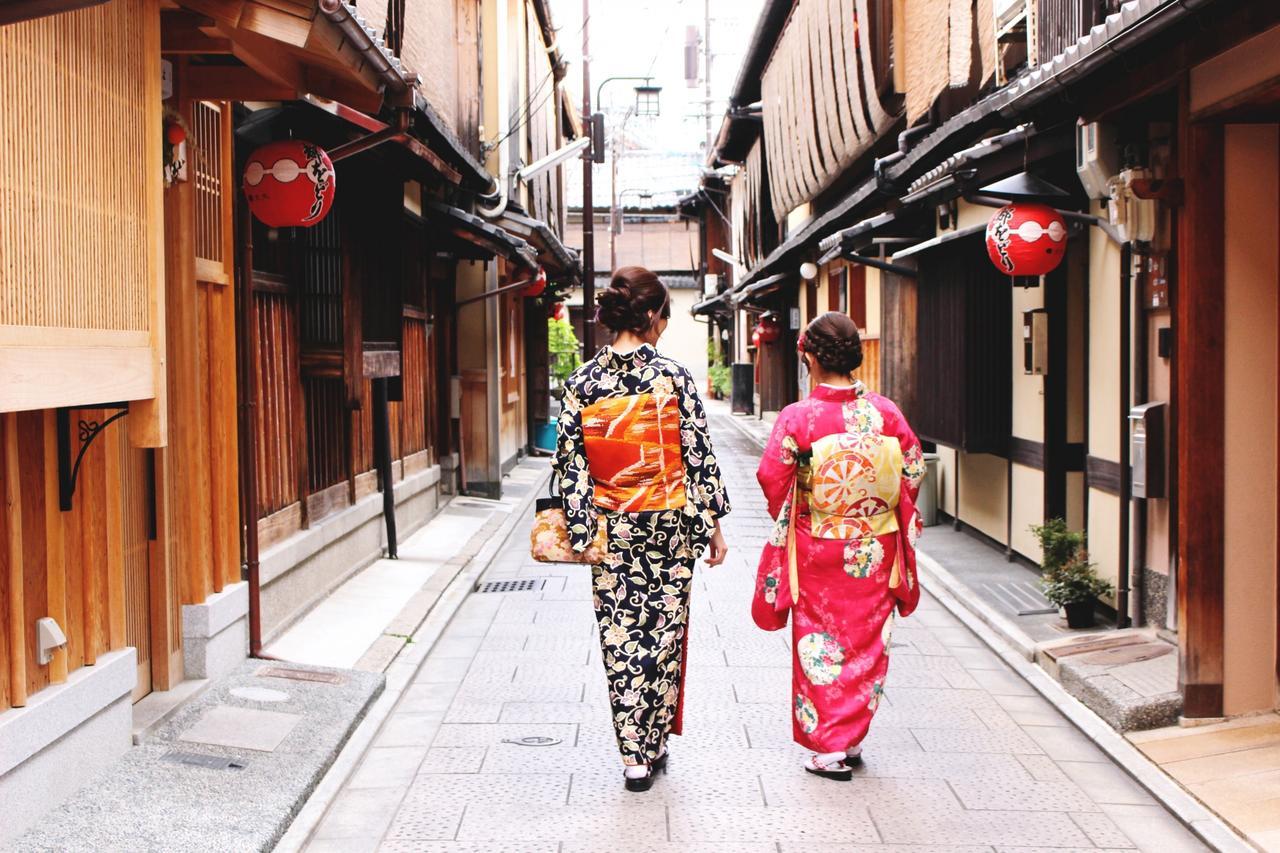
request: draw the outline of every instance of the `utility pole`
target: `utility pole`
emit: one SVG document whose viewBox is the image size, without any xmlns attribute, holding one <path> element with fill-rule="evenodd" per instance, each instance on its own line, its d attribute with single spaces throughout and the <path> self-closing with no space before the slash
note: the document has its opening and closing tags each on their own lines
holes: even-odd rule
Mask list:
<svg viewBox="0 0 1280 853">
<path fill-rule="evenodd" d="M 592 185 L 594 158 L 592 148 L 599 141 L 592 138 L 592 143 L 583 150 L 583 202 L 582 206 L 583 272 L 583 334 L 584 360 L 591 358 L 595 353 L 595 334 L 594 241 L 594 213 Z M 593 123 L 591 119 L 590 55 L 589 44 L 590 0 L 583 0 L 582 53 L 583 87 L 583 124 L 588 134 L 592 134 Z"/>
<path fill-rule="evenodd" d="M 703 37 L 704 57 L 705 111 L 707 155 L 710 156 L 713 144 L 712 135 L 712 82 L 711 75 L 712 63 L 711 40 L 711 17 L 710 10 L 711 0 L 704 0 L 704 30 Z"/>
</svg>

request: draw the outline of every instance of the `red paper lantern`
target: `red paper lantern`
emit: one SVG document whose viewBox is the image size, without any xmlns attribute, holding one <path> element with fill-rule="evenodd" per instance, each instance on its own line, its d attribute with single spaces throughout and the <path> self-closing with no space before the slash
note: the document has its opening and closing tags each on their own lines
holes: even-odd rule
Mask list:
<svg viewBox="0 0 1280 853">
<path fill-rule="evenodd" d="M 177 146 L 186 140 L 186 129 L 180 124 L 175 122 L 166 125 L 165 130 L 166 141 L 171 145 Z"/>
<path fill-rule="evenodd" d="M 526 287 L 521 290 L 522 296 L 531 298 L 541 295 L 545 290 L 548 284 L 547 277 L 544 269 L 539 268 L 532 282 Z"/>
<path fill-rule="evenodd" d="M 335 174 L 333 165 L 326 152 L 315 144 L 300 140 L 283 140 L 260 147 L 250 155 L 244 174 L 243 188 L 254 216 L 269 227 L 312 226 L 323 220 L 331 208 L 335 191 Z"/>
<path fill-rule="evenodd" d="M 567 319 L 568 315 L 567 309 L 565 303 L 561 302 L 554 303 L 552 317 L 558 321 Z"/>
<path fill-rule="evenodd" d="M 770 317 L 766 318 L 762 318 L 757 327 L 760 340 L 764 343 L 773 343 L 781 336 L 781 328 L 776 318 Z"/>
<path fill-rule="evenodd" d="M 1020 277 L 1038 277 L 1053 271 L 1061 262 L 1065 254 L 1067 231 L 1065 222 L 1059 212 L 1047 205 L 1031 203 L 1018 203 L 1004 206 L 991 217 L 986 230 L 986 242 L 990 260 L 1004 275 Z"/>
</svg>

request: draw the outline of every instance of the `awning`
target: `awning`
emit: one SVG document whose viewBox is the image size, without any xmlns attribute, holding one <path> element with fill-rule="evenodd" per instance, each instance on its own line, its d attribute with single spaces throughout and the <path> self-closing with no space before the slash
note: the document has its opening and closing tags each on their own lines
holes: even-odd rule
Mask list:
<svg viewBox="0 0 1280 853">
<path fill-rule="evenodd" d="M 894 253 L 894 261 L 928 251 L 957 240 L 982 234 L 987 226 L 986 222 L 961 229 L 944 233 L 910 247 L 899 250 Z"/>
<path fill-rule="evenodd" d="M 479 192 L 487 192 L 494 184 L 494 179 L 458 138 L 426 99 L 415 90 L 412 120 L 410 126 L 412 133 L 425 142 L 456 169 L 462 177 L 461 184 L 464 188 Z"/>
<path fill-rule="evenodd" d="M 537 251 L 538 260 L 552 279 L 580 279 L 582 271 L 578 253 L 565 245 L 551 228 L 543 221 L 528 216 L 508 208 L 495 222 L 507 231 L 527 242 Z"/>
<path fill-rule="evenodd" d="M 729 290 L 695 303 L 689 311 L 694 316 L 704 316 L 714 314 L 729 314 L 732 310 Z"/>
<path fill-rule="evenodd" d="M 299 0 L 286 4 L 264 0 L 241 0 L 233 4 L 207 0 L 175 0 L 182 11 L 166 12 L 162 22 L 161 51 L 214 57 L 218 60 L 190 65 L 188 97 L 240 100 L 293 100 L 306 92 L 347 104 L 367 112 L 376 112 L 386 103 L 407 106 L 412 103 L 418 76 L 405 68 L 353 6 L 339 0 Z M 234 56 L 242 65 L 225 62 L 225 55 Z"/>
<path fill-rule="evenodd" d="M 760 280 L 752 284 L 733 291 L 733 301 L 735 305 L 740 305 L 779 290 L 790 277 L 788 274 L 777 274 Z"/>
<path fill-rule="evenodd" d="M 894 223 L 898 217 L 897 210 L 878 214 L 863 220 L 854 225 L 839 231 L 819 241 L 820 258 L 818 264 L 825 264 L 841 256 L 855 251 L 859 240 L 879 229 Z"/>
<path fill-rule="evenodd" d="M 477 248 L 484 259 L 500 256 L 533 270 L 539 267 L 537 252 L 525 241 L 508 233 L 500 227 L 459 209 L 436 201 L 423 201 L 423 216 L 429 221 L 442 227 L 455 238 Z"/>
</svg>

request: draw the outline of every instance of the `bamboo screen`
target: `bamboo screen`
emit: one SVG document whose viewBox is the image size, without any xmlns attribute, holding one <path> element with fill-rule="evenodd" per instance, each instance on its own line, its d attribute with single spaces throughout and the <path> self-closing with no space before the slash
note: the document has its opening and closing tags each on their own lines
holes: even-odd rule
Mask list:
<svg viewBox="0 0 1280 853">
<path fill-rule="evenodd" d="M 148 232 L 160 227 L 159 211 L 150 206 L 152 183 L 143 169 L 155 160 L 161 141 L 147 132 L 158 125 L 159 103 L 149 101 L 157 93 L 158 59 L 143 31 L 158 25 L 153 0 L 119 0 L 104 5 L 0 27 L 0 140 L 0 322 L 0 326 L 56 327 L 63 329 L 148 332 L 150 321 L 150 295 L 160 273 Z M 76 344 L 61 333 L 59 343 Z"/>
<path fill-rule="evenodd" d="M 868 11 L 868 0 L 798 0 L 762 78 L 764 132 L 774 214 L 780 221 L 788 212 L 816 196 L 863 154 L 890 125 L 893 118 L 881 104 L 872 53 L 874 23 Z"/>
<path fill-rule="evenodd" d="M 953 15 L 954 0 L 905 0 L 903 58 L 905 66 L 907 119 L 909 124 L 913 124 L 930 110 L 937 97 L 947 88 L 953 77 L 950 25 Z"/>
</svg>

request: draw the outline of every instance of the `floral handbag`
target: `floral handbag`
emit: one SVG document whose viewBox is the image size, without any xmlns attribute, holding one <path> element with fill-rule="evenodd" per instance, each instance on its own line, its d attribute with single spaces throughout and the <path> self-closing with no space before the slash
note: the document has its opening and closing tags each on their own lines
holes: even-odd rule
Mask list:
<svg viewBox="0 0 1280 853">
<path fill-rule="evenodd" d="M 572 547 L 562 498 L 554 494 L 554 481 L 553 477 L 552 496 L 536 500 L 535 517 L 530 536 L 532 558 L 540 562 L 559 563 L 577 563 L 595 565 L 603 561 L 607 550 L 606 525 L 603 517 L 598 518 L 596 537 L 584 552 L 577 552 Z"/>
</svg>

